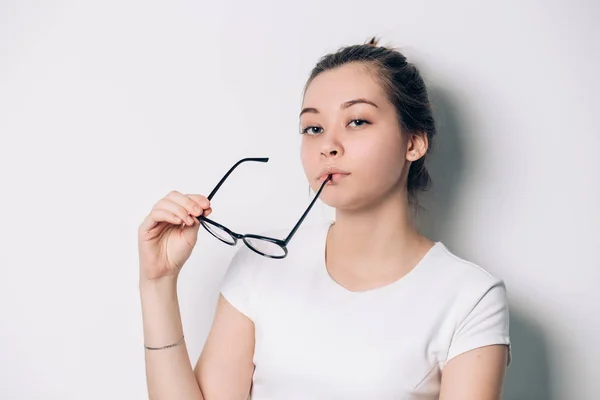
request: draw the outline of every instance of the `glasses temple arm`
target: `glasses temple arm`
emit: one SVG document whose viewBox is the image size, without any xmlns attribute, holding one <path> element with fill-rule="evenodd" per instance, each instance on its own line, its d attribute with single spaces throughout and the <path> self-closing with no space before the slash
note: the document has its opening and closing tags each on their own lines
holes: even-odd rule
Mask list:
<svg viewBox="0 0 600 400">
<path fill-rule="evenodd" d="M 332 179 L 332 175 L 328 175 L 328 176 L 324 181 L 320 188 L 311 202 L 299 220 L 284 241 L 285 245 L 287 245 L 297 230 L 304 220 L 315 203 L 327 182 Z"/>
<path fill-rule="evenodd" d="M 221 179 L 218 183 L 213 189 L 207 197 L 207 198 L 210 202 L 214 196 L 219 189 L 229 176 L 241 163 L 249 161 L 258 162 L 268 162 L 269 158 L 245 158 L 240 160 L 232 166 L 229 170 Z"/>
</svg>

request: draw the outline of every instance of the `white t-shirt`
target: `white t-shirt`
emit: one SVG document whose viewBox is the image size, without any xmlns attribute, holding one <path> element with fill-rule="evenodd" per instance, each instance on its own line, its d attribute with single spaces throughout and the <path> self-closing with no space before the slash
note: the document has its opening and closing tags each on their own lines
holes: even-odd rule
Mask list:
<svg viewBox="0 0 600 400">
<path fill-rule="evenodd" d="M 414 269 L 400 279 L 386 286 L 362 292 L 351 292 L 340 285 L 328 274 L 325 263 L 325 247 L 329 223 L 313 227 L 301 227 L 290 242 L 288 256 L 281 260 L 270 259 L 254 253 L 243 244 L 234 257 L 222 283 L 221 293 L 237 309 L 255 323 L 255 344 L 252 400 L 419 399 L 437 399 L 439 395 L 441 372 L 448 361 L 459 354 L 485 345 L 502 344 L 510 345 L 507 296 L 504 283 L 481 268 L 454 255 L 440 241 L 436 243 Z"/>
</svg>

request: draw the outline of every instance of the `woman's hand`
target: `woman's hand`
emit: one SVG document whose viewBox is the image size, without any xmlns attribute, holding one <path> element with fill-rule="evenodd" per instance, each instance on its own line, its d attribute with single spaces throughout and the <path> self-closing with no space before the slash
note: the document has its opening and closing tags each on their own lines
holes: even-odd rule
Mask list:
<svg viewBox="0 0 600 400">
<path fill-rule="evenodd" d="M 165 277 L 176 277 L 191 253 L 196 243 L 200 222 L 196 217 L 201 215 L 208 216 L 212 211 L 209 200 L 205 196 L 192 194 L 186 195 L 176 191 L 172 191 L 168 195 L 157 202 L 140 226 L 138 232 L 138 244 L 140 268 L 140 280 L 152 281 Z"/>
</svg>

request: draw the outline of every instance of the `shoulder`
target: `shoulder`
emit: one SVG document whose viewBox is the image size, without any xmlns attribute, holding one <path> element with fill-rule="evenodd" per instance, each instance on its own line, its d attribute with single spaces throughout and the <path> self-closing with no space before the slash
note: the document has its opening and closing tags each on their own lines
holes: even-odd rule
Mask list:
<svg viewBox="0 0 600 400">
<path fill-rule="evenodd" d="M 508 302 L 505 282 L 500 278 L 494 275 L 480 265 L 457 256 L 442 243 L 438 241 L 428 264 L 429 274 L 428 279 L 435 288 L 436 293 L 450 306 L 451 313 L 460 321 L 464 319 L 476 309 L 503 310 L 508 313 Z"/>
<path fill-rule="evenodd" d="M 439 306 L 444 318 L 448 318 L 458 325 L 473 314 L 482 312 L 492 314 L 503 315 L 502 320 L 508 323 L 508 300 L 506 286 L 502 279 L 490 273 L 483 267 L 473 262 L 464 259 L 451 252 L 442 242 L 437 242 L 428 256 L 429 258 L 426 263 L 423 284 Z"/>
<path fill-rule="evenodd" d="M 482 266 L 458 256 L 450 250 L 446 245 L 438 241 L 428 256 L 427 271 L 431 276 L 432 280 L 438 284 L 440 289 L 445 289 L 453 292 L 476 291 L 485 291 L 491 287 L 499 285 L 504 286 L 503 280 L 492 274 Z"/>
<path fill-rule="evenodd" d="M 435 288 L 440 300 L 443 304 L 440 308 L 440 318 L 444 323 L 439 331 L 440 336 L 445 340 L 445 346 L 446 362 L 458 355 L 478 347 L 495 344 L 504 344 L 509 345 L 509 364 L 510 362 L 509 309 L 507 293 L 504 281 L 490 273 L 480 265 L 457 256 L 439 241 L 428 265 L 430 274 L 427 278 Z"/>
</svg>

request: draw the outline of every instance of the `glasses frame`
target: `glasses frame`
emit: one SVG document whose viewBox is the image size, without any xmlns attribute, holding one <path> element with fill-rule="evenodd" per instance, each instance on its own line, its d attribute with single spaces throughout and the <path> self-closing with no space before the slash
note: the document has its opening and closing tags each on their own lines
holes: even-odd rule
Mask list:
<svg viewBox="0 0 600 400">
<path fill-rule="evenodd" d="M 202 215 L 197 217 L 201 224 L 210 234 L 218 239 L 222 242 L 231 246 L 237 246 L 238 240 L 242 240 L 246 246 L 256 253 L 265 257 L 276 259 L 282 259 L 286 257 L 288 253 L 287 246 L 315 203 L 323 189 L 332 176 L 328 175 L 305 211 L 285 239 L 279 239 L 271 237 L 254 234 L 242 234 L 235 232 L 221 224 L 211 219 L 207 218 Z M 268 254 L 260 251 L 248 243 L 247 239 L 254 239 L 266 241 L 278 245 L 285 253 L 281 256 Z M 210 202 L 219 189 L 234 170 L 241 164 L 245 162 L 260 162 L 265 163 L 269 161 L 269 158 L 243 158 L 233 165 L 213 189 L 207 197 Z M 227 242 L 212 232 L 207 224 L 211 225 L 222 230 L 231 236 L 233 243 Z"/>
</svg>

